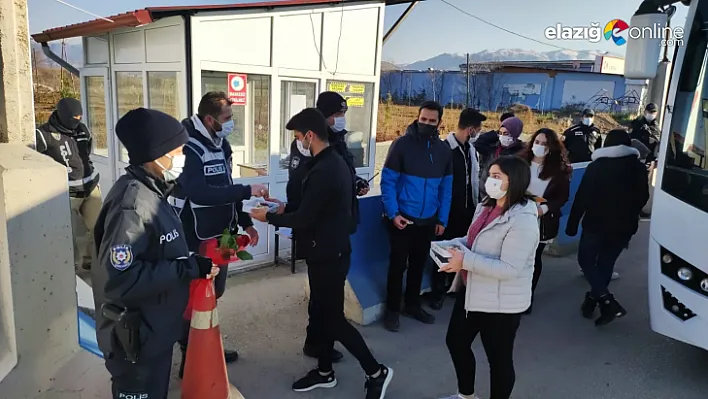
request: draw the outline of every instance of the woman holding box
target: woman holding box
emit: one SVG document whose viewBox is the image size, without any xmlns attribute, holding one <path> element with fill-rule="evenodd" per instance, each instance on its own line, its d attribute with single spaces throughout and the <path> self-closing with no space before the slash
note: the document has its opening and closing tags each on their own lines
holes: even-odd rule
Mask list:
<svg viewBox="0 0 708 399">
<path fill-rule="evenodd" d="M 458 292 L 448 329 L 446 340 L 456 372 L 458 383 L 458 394 L 447 399 L 459 398 L 468 399 L 475 398 L 475 383 L 476 361 L 470 345 L 480 335 L 490 365 L 491 389 L 491 399 L 509 399 L 515 383 L 515 373 L 513 361 L 513 350 L 515 338 L 522 314 L 530 306 L 534 258 L 539 241 L 538 212 L 536 203 L 526 194 L 530 181 L 530 170 L 527 162 L 517 156 L 502 156 L 492 162 L 485 185 L 487 196 L 478 206 L 466 237 L 440 242 L 452 255 L 448 264 L 441 267 L 440 272 L 456 273 L 451 290 Z"/>
</svg>

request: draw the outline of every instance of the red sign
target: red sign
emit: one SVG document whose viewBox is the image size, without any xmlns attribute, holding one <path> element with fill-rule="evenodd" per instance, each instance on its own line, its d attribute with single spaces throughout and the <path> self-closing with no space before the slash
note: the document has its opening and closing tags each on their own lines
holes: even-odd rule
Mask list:
<svg viewBox="0 0 708 399">
<path fill-rule="evenodd" d="M 228 74 L 227 82 L 228 86 L 228 98 L 232 101 L 234 105 L 247 105 L 247 75 L 243 74 Z"/>
</svg>

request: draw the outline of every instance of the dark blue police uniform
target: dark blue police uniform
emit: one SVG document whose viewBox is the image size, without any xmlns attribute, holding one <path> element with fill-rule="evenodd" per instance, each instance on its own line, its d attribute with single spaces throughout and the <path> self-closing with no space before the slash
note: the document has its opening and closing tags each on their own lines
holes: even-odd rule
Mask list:
<svg viewBox="0 0 708 399">
<path fill-rule="evenodd" d="M 180 336 L 184 310 L 189 298 L 189 285 L 193 279 L 207 276 L 212 267 L 211 260 L 190 253 L 180 219 L 166 200 L 174 185 L 152 176 L 140 165 L 159 158 L 186 143 L 188 136 L 177 120 L 165 114 L 140 108 L 125 115 L 116 126 L 117 135 L 128 151 L 131 164 L 108 193 L 95 227 L 95 240 L 99 266 L 92 268 L 98 344 L 106 360 L 106 366 L 112 377 L 113 398 L 137 398 L 162 399 L 167 397 L 173 346 Z M 104 311 L 109 308 L 138 315 L 136 325 L 129 328 L 136 333 L 138 346 L 129 348 L 119 337 L 122 323 L 112 320 Z"/>
</svg>

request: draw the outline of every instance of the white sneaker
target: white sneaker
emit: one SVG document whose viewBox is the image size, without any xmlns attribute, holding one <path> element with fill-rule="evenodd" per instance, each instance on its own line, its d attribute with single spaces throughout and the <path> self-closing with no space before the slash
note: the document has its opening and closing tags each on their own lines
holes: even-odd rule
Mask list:
<svg viewBox="0 0 708 399">
<path fill-rule="evenodd" d="M 613 272 L 611 278 L 611 280 L 615 280 L 619 278 L 619 274 L 617 272 Z M 582 269 L 579 269 L 579 275 L 580 277 L 584 277 L 584 273 L 583 273 Z"/>
</svg>

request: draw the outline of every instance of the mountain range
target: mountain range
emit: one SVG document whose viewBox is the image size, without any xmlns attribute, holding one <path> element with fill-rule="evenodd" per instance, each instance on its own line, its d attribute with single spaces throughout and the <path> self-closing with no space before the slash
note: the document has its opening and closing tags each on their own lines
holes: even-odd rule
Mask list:
<svg viewBox="0 0 708 399">
<path fill-rule="evenodd" d="M 624 58 L 620 55 L 611 53 L 605 51 L 585 50 L 580 51 L 564 50 L 559 50 L 544 52 L 539 52 L 531 50 L 519 49 L 499 49 L 497 50 L 485 50 L 475 53 L 470 53 L 470 62 L 518 61 L 556 61 L 579 60 L 594 60 L 597 55 L 603 55 Z M 457 54 L 443 53 L 431 58 L 407 64 L 402 64 L 398 65 L 394 63 L 384 61 L 382 64 L 382 70 L 400 69 L 413 70 L 426 70 L 431 68 L 441 70 L 459 70 L 459 67 L 466 62 L 466 54 Z"/>
</svg>

